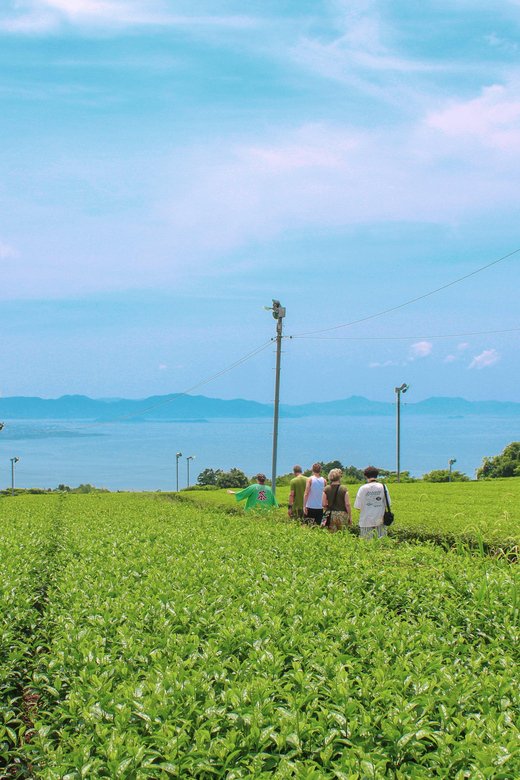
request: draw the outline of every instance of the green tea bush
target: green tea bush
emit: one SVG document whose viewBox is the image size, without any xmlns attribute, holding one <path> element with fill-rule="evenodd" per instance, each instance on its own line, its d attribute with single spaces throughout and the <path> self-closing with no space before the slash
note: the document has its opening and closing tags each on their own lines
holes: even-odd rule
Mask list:
<svg viewBox="0 0 520 780">
<path fill-rule="evenodd" d="M 59 500 L 55 497 L 18 496 L 0 501 L 0 767 L 13 769 L 13 762 L 25 744 L 30 726 L 24 707 L 24 700 L 33 650 L 32 637 L 38 632 L 41 616 L 40 612 L 48 584 L 48 557 L 54 545 L 53 528 L 59 512 Z"/>
<path fill-rule="evenodd" d="M 35 776 L 47 780 L 82 778 L 229 778 L 377 778 L 467 778 L 504 780 L 520 776 L 518 714 L 520 702 L 518 663 L 520 593 L 517 568 L 499 560 L 429 545 L 406 545 L 387 540 L 367 542 L 348 534 L 331 535 L 261 514 L 233 515 L 152 495 L 66 495 L 60 522 L 60 547 L 54 552 L 55 573 L 36 640 L 38 648 L 30 685 L 40 698 L 33 737 L 25 746 L 25 761 Z"/>
</svg>

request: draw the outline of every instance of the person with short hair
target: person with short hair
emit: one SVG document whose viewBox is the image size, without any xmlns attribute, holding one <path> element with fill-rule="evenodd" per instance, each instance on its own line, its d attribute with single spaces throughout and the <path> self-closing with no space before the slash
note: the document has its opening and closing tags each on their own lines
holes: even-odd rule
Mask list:
<svg viewBox="0 0 520 780">
<path fill-rule="evenodd" d="M 288 514 L 290 518 L 302 520 L 304 517 L 303 505 L 304 495 L 307 483 L 307 478 L 303 475 L 301 466 L 295 465 L 293 468 L 294 477 L 290 482 L 290 490 L 288 506 Z"/>
<path fill-rule="evenodd" d="M 346 486 L 341 486 L 341 478 L 344 472 L 339 468 L 335 468 L 328 473 L 329 485 L 324 488 L 323 497 L 323 506 L 326 514 L 331 509 L 331 514 L 330 523 L 326 526 L 331 533 L 343 530 L 347 525 L 352 526 L 350 498 Z"/>
<path fill-rule="evenodd" d="M 256 508 L 266 509 L 279 506 L 270 487 L 266 484 L 266 476 L 260 472 L 256 477 L 257 483 L 249 486 L 240 491 L 227 490 L 231 494 L 235 494 L 237 501 L 246 500 L 245 509 L 247 511 Z"/>
<path fill-rule="evenodd" d="M 379 472 L 377 468 L 373 466 L 368 466 L 364 471 L 364 475 L 366 480 L 366 484 L 360 487 L 355 500 L 354 507 L 360 510 L 359 523 L 359 533 L 360 537 L 365 538 L 377 537 L 381 538 L 387 534 L 387 528 L 384 524 L 383 517 L 386 510 L 384 487 L 377 479 Z M 388 504 L 390 507 L 390 497 L 387 490 Z"/>
<path fill-rule="evenodd" d="M 307 482 L 304 495 L 303 509 L 306 522 L 310 525 L 321 525 L 323 517 L 323 491 L 326 485 L 326 481 L 321 475 L 321 463 L 314 463 L 312 467 L 312 473 Z"/>
</svg>

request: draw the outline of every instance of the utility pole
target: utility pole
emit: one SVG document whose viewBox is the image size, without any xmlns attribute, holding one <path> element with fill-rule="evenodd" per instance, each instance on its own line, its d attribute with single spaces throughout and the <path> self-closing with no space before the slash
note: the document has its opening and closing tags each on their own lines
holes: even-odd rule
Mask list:
<svg viewBox="0 0 520 780">
<path fill-rule="evenodd" d="M 273 438 L 272 461 L 272 471 L 271 488 L 274 495 L 276 495 L 277 450 L 278 442 L 279 397 L 280 383 L 281 350 L 283 323 L 283 319 L 286 314 L 286 308 L 281 306 L 280 301 L 273 299 L 272 303 L 272 307 L 265 307 L 270 309 L 276 322 L 276 358 L 275 381 L 274 413 L 273 420 Z"/>
<path fill-rule="evenodd" d="M 176 455 L 176 492 L 179 492 L 179 458 L 182 457 L 182 452 L 177 452 Z"/>
<path fill-rule="evenodd" d="M 15 456 L 10 459 L 11 461 L 11 473 L 12 481 L 11 490 L 12 496 L 16 495 L 15 494 L 15 465 L 19 460 L 19 458 Z"/>
<path fill-rule="evenodd" d="M 455 458 L 451 458 L 448 462 L 449 464 L 449 476 L 448 481 L 451 482 L 452 480 L 452 470 L 453 464 L 455 464 L 457 462 Z"/>
<path fill-rule="evenodd" d="M 410 386 L 404 383 L 399 387 L 395 387 L 394 390 L 396 394 L 396 460 L 397 482 L 400 483 L 400 410 L 401 394 L 406 393 Z"/>
<path fill-rule="evenodd" d="M 191 456 L 187 456 L 186 461 L 187 459 L 187 487 L 191 486 L 190 485 L 190 461 L 195 459 L 195 455 L 189 455 Z"/>
</svg>

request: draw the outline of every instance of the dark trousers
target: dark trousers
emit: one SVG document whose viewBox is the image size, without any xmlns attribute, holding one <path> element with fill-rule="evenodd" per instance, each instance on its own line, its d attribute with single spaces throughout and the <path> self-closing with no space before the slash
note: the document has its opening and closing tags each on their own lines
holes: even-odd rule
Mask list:
<svg viewBox="0 0 520 780">
<path fill-rule="evenodd" d="M 308 508 L 307 511 L 306 520 L 307 524 L 312 525 L 320 525 L 323 518 L 323 512 L 324 512 L 323 508 L 318 509 L 312 508 Z"/>
</svg>

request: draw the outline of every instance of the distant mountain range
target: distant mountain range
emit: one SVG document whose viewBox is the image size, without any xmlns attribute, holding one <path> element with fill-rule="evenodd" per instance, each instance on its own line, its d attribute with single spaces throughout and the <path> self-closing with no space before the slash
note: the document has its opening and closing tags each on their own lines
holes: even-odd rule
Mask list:
<svg viewBox="0 0 520 780">
<path fill-rule="evenodd" d="M 68 395 L 55 399 L 44 399 L 37 397 L 14 397 L 0 398 L 0 420 L 13 419 L 118 421 L 124 422 L 205 420 L 213 418 L 271 418 L 273 411 L 272 405 L 242 399 L 226 400 L 196 395 L 172 394 L 163 396 L 154 396 L 139 400 L 121 399 L 94 399 L 79 395 Z M 492 401 L 470 401 L 456 397 L 434 397 L 415 403 L 406 403 L 403 413 L 410 415 L 459 416 L 478 415 L 509 417 L 520 417 L 520 403 Z M 341 400 L 309 403 L 301 405 L 280 405 L 280 413 L 282 417 L 299 418 L 314 416 L 390 416 L 395 414 L 395 403 L 372 401 L 360 396 L 352 396 Z"/>
</svg>

